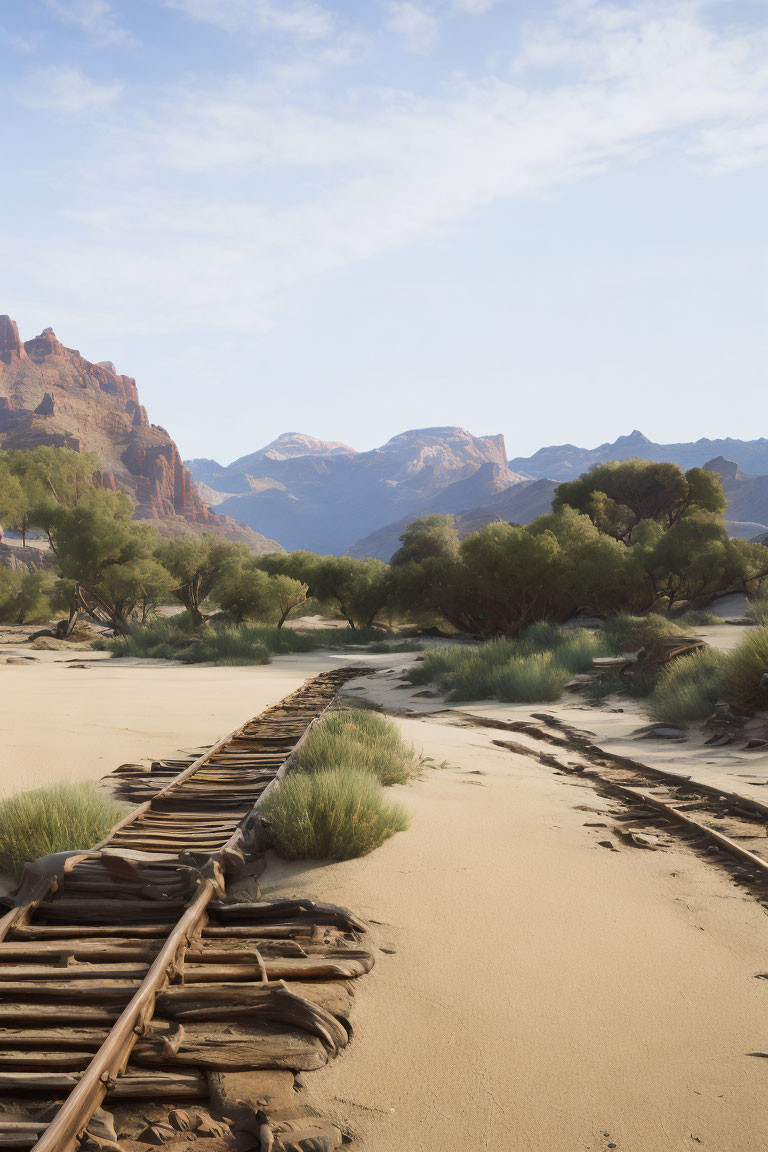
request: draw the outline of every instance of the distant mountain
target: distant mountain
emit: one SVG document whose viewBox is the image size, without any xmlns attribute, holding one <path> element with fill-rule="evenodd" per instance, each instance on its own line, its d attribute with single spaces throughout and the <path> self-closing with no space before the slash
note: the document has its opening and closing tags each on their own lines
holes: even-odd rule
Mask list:
<svg viewBox="0 0 768 1152">
<path fill-rule="evenodd" d="M 764 535 L 768 530 L 768 475 L 749 475 L 742 472 L 738 463 L 720 456 L 706 463 L 705 468 L 720 474 L 728 504 L 726 515 L 729 535 L 749 539 Z"/>
<path fill-rule="evenodd" d="M 112 362 L 90 363 L 75 350 L 64 347 L 49 327 L 32 340 L 21 342 L 16 324 L 7 316 L 0 316 L 0 448 L 27 448 L 49 445 L 96 453 L 101 461 L 101 481 L 104 486 L 128 493 L 136 504 L 136 518 L 154 521 L 165 532 L 205 531 L 247 541 L 256 551 L 274 550 L 274 544 L 247 526 L 212 511 L 201 498 L 193 479 L 183 464 L 177 446 L 166 430 L 149 422 L 146 410 L 140 403 L 134 379 L 117 373 Z"/>
<path fill-rule="evenodd" d="M 210 460 L 187 462 L 194 477 L 215 493 L 217 508 L 276 538 L 287 549 L 306 548 L 319 552 L 341 554 L 382 524 L 412 518 L 428 510 L 457 511 L 484 503 L 523 479 L 509 470 L 503 436 L 477 437 L 458 427 L 438 427 L 404 432 L 373 451 L 359 453 L 341 443 L 320 441 L 294 433 L 283 435 L 271 444 L 223 468 Z"/>
<path fill-rule="evenodd" d="M 456 527 L 461 538 L 491 522 L 503 520 L 521 524 L 526 524 L 549 511 L 557 482 L 544 479 L 535 481 L 522 480 L 518 483 L 498 492 L 485 503 L 468 507 L 451 499 L 452 488 L 458 489 L 458 484 L 444 491 L 424 512 L 454 512 Z M 349 549 L 349 554 L 361 559 L 372 557 L 388 561 L 400 545 L 400 537 L 413 517 L 405 517 L 373 532 Z"/>
<path fill-rule="evenodd" d="M 702 467 L 715 457 L 723 457 L 738 464 L 743 469 L 752 474 L 768 474 L 768 439 L 764 438 L 748 441 L 729 438 L 713 440 L 703 438 L 695 442 L 664 444 L 654 443 L 637 429 L 630 434 L 622 436 L 612 443 L 605 443 L 593 449 L 580 448 L 570 444 L 542 448 L 529 457 L 518 457 L 510 460 L 510 469 L 535 478 L 548 477 L 563 481 L 575 478 L 598 463 L 636 458 L 677 463 L 686 470 L 693 467 Z"/>
</svg>

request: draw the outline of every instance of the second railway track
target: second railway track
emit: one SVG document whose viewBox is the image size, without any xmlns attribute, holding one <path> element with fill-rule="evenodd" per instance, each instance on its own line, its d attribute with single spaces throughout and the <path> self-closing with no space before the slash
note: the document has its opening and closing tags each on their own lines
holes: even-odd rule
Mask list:
<svg viewBox="0 0 768 1152">
<path fill-rule="evenodd" d="M 374 957 L 360 945 L 365 926 L 347 910 L 306 900 L 232 902 L 226 891 L 226 879 L 258 871 L 260 819 L 253 809 L 273 781 L 286 770 L 295 749 L 355 669 L 322 674 L 190 762 L 156 762 L 151 771 L 128 769 L 118 776 L 120 794 L 138 804 L 96 848 L 45 860 L 27 869 L 13 907 L 0 921 L 0 1149 L 34 1149 L 38 1152 L 122 1152 L 162 1145 L 168 1148 L 294 1148 L 305 1136 L 324 1148 L 335 1148 L 342 1135 L 307 1108 L 293 1108 L 293 1072 L 320 1067 L 348 1041 L 352 980 L 370 969 Z M 226 1078 L 257 1071 L 253 1100 L 242 1099 L 242 1082 L 230 1091 Z"/>
</svg>

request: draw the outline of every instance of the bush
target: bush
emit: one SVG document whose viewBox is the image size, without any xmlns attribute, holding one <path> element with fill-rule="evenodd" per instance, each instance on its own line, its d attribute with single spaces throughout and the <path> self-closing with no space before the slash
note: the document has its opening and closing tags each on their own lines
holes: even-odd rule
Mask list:
<svg viewBox="0 0 768 1152">
<path fill-rule="evenodd" d="M 15 874 L 20 872 L 24 863 L 52 853 L 74 849 L 87 849 L 102 839 L 125 813 L 125 809 L 91 782 L 81 783 L 60 783 L 32 791 L 21 793 L 0 801 L 0 867 Z"/>
<path fill-rule="evenodd" d="M 368 710 L 353 709 L 330 714 L 315 726 L 296 753 L 296 764 L 303 771 L 314 772 L 332 768 L 352 768 L 372 774 L 383 786 L 406 782 L 414 772 L 416 764 L 413 747 L 407 744 L 394 723 L 378 713 Z"/>
<path fill-rule="evenodd" d="M 644 616 L 635 616 L 621 613 L 606 619 L 604 634 L 615 653 L 634 652 L 646 647 L 661 638 L 684 634 L 684 630 L 673 620 L 667 617 L 652 613 Z"/>
<path fill-rule="evenodd" d="M 752 710 L 768 706 L 768 690 L 762 684 L 762 677 L 768 670 L 768 626 L 751 629 L 743 641 L 728 654 L 723 681 L 723 696 L 731 705 L 743 710 Z"/>
<path fill-rule="evenodd" d="M 271 822 L 271 835 L 275 849 L 285 858 L 344 860 L 368 854 L 397 832 L 405 830 L 409 824 L 409 817 L 403 805 L 386 800 L 379 784 L 371 772 L 351 767 L 336 767 L 310 772 L 291 772 L 264 803 L 262 810 Z"/>
<path fill-rule="evenodd" d="M 144 625 L 134 625 L 126 637 L 100 638 L 94 642 L 93 647 L 109 651 L 116 657 L 132 656 L 153 659 L 175 658 L 188 663 L 210 662 L 229 665 L 253 665 L 270 663 L 270 654 L 286 654 L 352 646 L 366 646 L 381 640 L 383 633 L 378 629 L 316 629 L 303 632 L 292 629 L 233 623 L 224 618 L 210 621 L 203 627 L 196 627 L 187 612 L 167 619 L 156 619 Z"/>
<path fill-rule="evenodd" d="M 650 699 L 650 714 L 656 720 L 667 723 L 676 723 L 703 720 L 712 712 L 713 706 L 722 693 L 724 676 L 728 661 L 727 655 L 713 648 L 705 648 L 672 661 L 660 671 L 655 688 Z"/>
<path fill-rule="evenodd" d="M 596 656 L 608 654 L 609 649 L 605 638 L 583 629 L 567 629 L 541 621 L 531 626 L 516 639 L 492 640 L 478 647 L 456 646 L 438 648 L 426 654 L 424 660 L 409 672 L 409 681 L 414 684 L 434 683 L 453 701 L 480 699 L 492 697 L 511 702 L 550 701 L 559 698 L 565 685 L 575 673 L 588 670 Z"/>
<path fill-rule="evenodd" d="M 675 614 L 673 618 L 675 623 L 684 630 L 695 629 L 704 626 L 714 625 L 722 623 L 722 619 L 713 612 L 707 609 L 690 609 L 679 614 Z"/>
<path fill-rule="evenodd" d="M 749 600 L 746 610 L 747 617 L 755 624 L 762 626 L 768 625 L 768 584 L 763 584 L 760 588 L 755 596 Z"/>
</svg>

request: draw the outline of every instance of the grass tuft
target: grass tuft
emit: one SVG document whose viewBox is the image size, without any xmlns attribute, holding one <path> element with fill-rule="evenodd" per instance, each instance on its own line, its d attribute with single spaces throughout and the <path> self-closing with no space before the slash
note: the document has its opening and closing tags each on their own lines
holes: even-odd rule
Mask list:
<svg viewBox="0 0 768 1152">
<path fill-rule="evenodd" d="M 620 613 L 606 619 L 604 632 L 609 643 L 616 653 L 635 652 L 662 638 L 684 634 L 685 629 L 680 627 L 676 621 L 668 617 L 653 613 L 641 616 Z"/>
<path fill-rule="evenodd" d="M 412 684 L 434 683 L 453 701 L 496 698 L 509 702 L 551 701 L 559 698 L 565 685 L 575 673 L 587 671 L 596 656 L 609 654 L 609 647 L 605 639 L 584 629 L 568 629 L 543 622 L 531 626 L 517 638 L 493 640 L 479 646 L 452 645 L 434 649 L 425 655 L 424 660 L 408 672 Z"/>
<path fill-rule="evenodd" d="M 48 854 L 74 849 L 88 849 L 101 840 L 125 813 L 125 809 L 91 782 L 79 783 L 60 783 L 35 790 L 20 793 L 0 801 L 0 867 L 17 875 L 26 863 Z"/>
<path fill-rule="evenodd" d="M 372 774 L 383 786 L 404 783 L 413 775 L 416 768 L 414 748 L 405 742 L 397 726 L 380 714 L 371 710 L 353 709 L 347 711 L 332 713 L 315 726 L 296 753 L 296 764 L 302 771 L 315 772 L 331 768 L 353 768 Z"/>
<path fill-rule="evenodd" d="M 401 804 L 387 800 L 375 776 L 369 771 L 351 767 L 335 767 L 309 772 L 297 771 L 290 773 L 264 803 L 262 811 L 270 819 L 272 841 L 279 854 L 289 859 L 345 860 L 368 854 L 397 832 L 407 830 L 410 816 Z"/>
<path fill-rule="evenodd" d="M 666 723 L 685 723 L 704 719 L 711 714 L 713 706 L 722 693 L 724 676 L 729 662 L 727 655 L 713 648 L 705 648 L 684 656 L 678 657 L 660 671 L 649 704 L 649 710 L 653 719 Z"/>
<path fill-rule="evenodd" d="M 723 682 L 723 696 L 732 706 L 749 711 L 768 706 L 768 689 L 763 686 L 762 679 L 768 668 L 768 627 L 761 626 L 750 629 L 743 641 L 728 653 Z"/>
<path fill-rule="evenodd" d="M 756 595 L 749 600 L 746 609 L 746 616 L 755 624 L 762 626 L 768 625 L 768 584 L 762 584 Z"/>
<path fill-rule="evenodd" d="M 324 648 L 361 647 L 381 642 L 384 633 L 378 629 L 315 629 L 304 632 L 293 629 L 280 629 L 250 624 L 234 624 L 219 620 L 210 622 L 200 629 L 191 628 L 187 614 L 180 614 L 169 619 L 156 619 L 145 625 L 135 625 L 126 637 L 98 638 L 92 647 L 109 651 L 114 657 L 139 657 L 147 659 L 177 659 L 187 663 L 210 662 L 223 665 L 257 665 L 270 663 L 272 654 L 304 653 Z M 385 650 L 411 650 L 392 646 Z"/>
</svg>

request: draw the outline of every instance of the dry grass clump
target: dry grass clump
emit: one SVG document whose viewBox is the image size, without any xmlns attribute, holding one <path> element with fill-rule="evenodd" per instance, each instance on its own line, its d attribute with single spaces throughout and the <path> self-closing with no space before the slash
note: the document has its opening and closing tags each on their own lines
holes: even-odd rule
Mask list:
<svg viewBox="0 0 768 1152">
<path fill-rule="evenodd" d="M 78 783 L 60 783 L 15 795 L 0 801 L 0 868 L 18 875 L 25 864 L 45 855 L 73 849 L 86 849 L 101 840 L 124 814 L 126 810 L 91 782 Z"/>
<path fill-rule="evenodd" d="M 755 627 L 750 630 L 742 642 L 728 653 L 723 680 L 723 696 L 731 705 L 748 711 L 768 707 L 768 689 L 762 684 L 762 678 L 768 671 L 768 627 Z"/>
<path fill-rule="evenodd" d="M 653 613 L 641 616 L 619 613 L 607 619 L 605 623 L 605 636 L 616 653 L 635 652 L 648 646 L 658 639 L 684 634 L 684 629 L 676 622 L 668 617 Z"/>
<path fill-rule="evenodd" d="M 285 858 L 344 860 L 368 854 L 397 832 L 407 830 L 410 816 L 401 804 L 388 801 L 374 774 L 362 769 L 345 766 L 319 769 L 311 772 L 297 771 L 290 773 L 264 803 L 262 810 L 271 822 L 270 831 L 275 848 Z"/>
<path fill-rule="evenodd" d="M 565 685 L 575 673 L 588 671 L 595 657 L 608 654 L 609 649 L 605 639 L 584 629 L 568 629 L 542 622 L 530 627 L 517 638 L 492 640 L 479 646 L 445 646 L 427 653 L 422 662 L 409 672 L 409 681 L 415 684 L 434 682 L 452 701 L 495 698 L 510 702 L 528 702 L 551 701 L 559 698 Z"/>
<path fill-rule="evenodd" d="M 673 660 L 660 671 L 651 697 L 649 710 L 653 719 L 666 723 L 676 723 L 702 720 L 711 714 L 713 707 L 723 690 L 723 682 L 729 662 L 727 654 L 708 647 Z"/>
<path fill-rule="evenodd" d="M 314 772 L 330 768 L 353 768 L 370 773 L 384 786 L 407 782 L 416 766 L 414 748 L 405 741 L 396 725 L 380 714 L 369 710 L 351 709 L 329 715 L 314 727 L 296 754 L 296 764 L 301 770 Z"/>
</svg>

